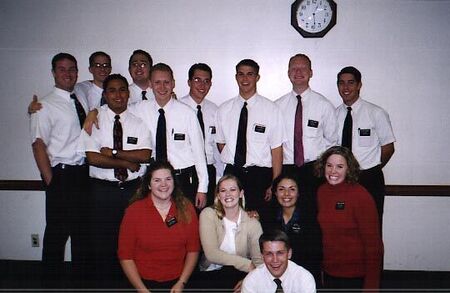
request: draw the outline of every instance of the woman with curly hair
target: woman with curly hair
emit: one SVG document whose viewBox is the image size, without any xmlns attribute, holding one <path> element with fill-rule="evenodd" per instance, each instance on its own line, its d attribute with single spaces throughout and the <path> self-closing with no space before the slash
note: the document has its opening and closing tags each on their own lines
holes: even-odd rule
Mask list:
<svg viewBox="0 0 450 293">
<path fill-rule="evenodd" d="M 120 228 L 118 256 L 123 270 L 131 284 L 141 292 L 148 292 L 152 289 L 170 289 L 170 292 L 181 292 L 185 286 L 196 265 L 200 248 L 198 229 L 198 219 L 194 208 L 188 199 L 183 196 L 175 179 L 175 171 L 169 162 L 154 162 L 149 168 L 139 189 L 131 200 L 131 204 L 127 209 Z"/>
<path fill-rule="evenodd" d="M 325 151 L 317 161 L 316 165 L 319 176 L 323 177 L 327 180 L 318 190 L 318 220 L 322 230 L 323 244 L 323 256 L 324 288 L 329 289 L 379 289 L 383 254 L 383 245 L 380 232 L 377 210 L 374 201 L 365 188 L 358 184 L 359 164 L 351 152 L 346 147 L 334 146 Z"/>
<path fill-rule="evenodd" d="M 209 289 L 238 289 L 242 280 L 248 272 L 252 270 L 262 262 L 261 254 L 259 248 L 258 240 L 263 231 L 258 219 L 249 217 L 247 213 L 244 209 L 244 191 L 238 179 L 233 175 L 224 175 L 218 182 L 213 206 L 205 208 L 200 215 L 200 236 L 204 254 L 200 263 L 199 283 L 198 287 Z"/>
</svg>

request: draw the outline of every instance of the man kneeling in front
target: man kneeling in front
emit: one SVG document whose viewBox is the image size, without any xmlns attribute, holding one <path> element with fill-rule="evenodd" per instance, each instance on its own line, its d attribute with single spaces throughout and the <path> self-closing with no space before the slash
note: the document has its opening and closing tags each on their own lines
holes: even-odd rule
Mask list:
<svg viewBox="0 0 450 293">
<path fill-rule="evenodd" d="M 316 286 L 312 274 L 305 269 L 290 260 L 292 252 L 289 239 L 285 232 L 278 230 L 271 230 L 263 233 L 258 240 L 264 263 L 253 270 L 244 279 L 241 292 L 246 293 L 256 292 L 293 293 L 311 293 L 316 292 Z"/>
</svg>

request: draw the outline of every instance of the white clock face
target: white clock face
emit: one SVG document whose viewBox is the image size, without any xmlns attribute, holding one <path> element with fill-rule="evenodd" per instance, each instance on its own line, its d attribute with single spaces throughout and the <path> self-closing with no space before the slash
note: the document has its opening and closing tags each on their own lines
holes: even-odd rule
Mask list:
<svg viewBox="0 0 450 293">
<path fill-rule="evenodd" d="M 324 0 L 305 0 L 300 3 L 297 12 L 297 18 L 298 26 L 305 31 L 312 33 L 320 32 L 326 28 L 330 24 L 332 17 L 333 12 L 328 1 Z"/>
</svg>

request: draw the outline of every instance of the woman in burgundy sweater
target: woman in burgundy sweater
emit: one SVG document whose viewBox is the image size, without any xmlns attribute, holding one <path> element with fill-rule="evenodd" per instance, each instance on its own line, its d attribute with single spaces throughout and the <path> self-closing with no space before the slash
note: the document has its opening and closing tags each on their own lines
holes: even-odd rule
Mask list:
<svg viewBox="0 0 450 293">
<path fill-rule="evenodd" d="M 322 230 L 323 244 L 323 256 L 324 288 L 331 289 L 379 289 L 383 254 L 383 245 L 381 237 L 377 212 L 375 204 L 371 196 L 362 186 L 357 183 L 359 170 L 359 164 L 349 149 L 339 146 L 335 146 L 325 151 L 317 162 L 317 173 L 327 181 L 318 189 L 318 220 Z"/>
</svg>

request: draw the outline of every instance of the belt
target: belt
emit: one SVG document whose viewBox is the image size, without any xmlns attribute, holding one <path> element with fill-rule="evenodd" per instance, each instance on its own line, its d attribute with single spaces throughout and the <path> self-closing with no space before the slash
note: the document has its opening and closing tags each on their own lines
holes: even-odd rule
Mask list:
<svg viewBox="0 0 450 293">
<path fill-rule="evenodd" d="M 196 171 L 195 166 L 191 166 L 183 169 L 175 169 L 175 175 L 191 174 L 195 172 Z"/>
<path fill-rule="evenodd" d="M 231 164 L 226 164 L 226 167 L 228 167 L 242 171 L 246 173 L 252 170 L 259 169 L 272 169 L 269 167 L 252 166 L 246 167 L 239 167 L 235 165 Z"/>
<path fill-rule="evenodd" d="M 87 166 L 88 165 L 82 164 L 84 165 L 72 165 L 60 163 L 55 166 L 51 168 L 63 170 L 65 169 L 68 169 L 83 168 Z"/>
<path fill-rule="evenodd" d="M 141 178 L 139 176 L 138 178 L 128 181 L 120 182 L 122 181 L 112 181 L 99 179 L 95 178 L 92 178 L 90 179 L 101 184 L 116 187 L 123 189 L 127 187 L 140 182 Z"/>
</svg>

